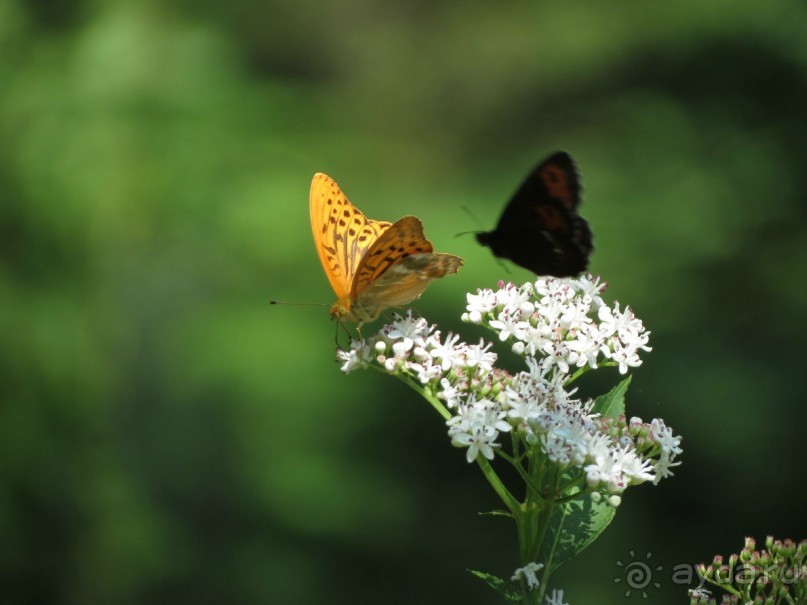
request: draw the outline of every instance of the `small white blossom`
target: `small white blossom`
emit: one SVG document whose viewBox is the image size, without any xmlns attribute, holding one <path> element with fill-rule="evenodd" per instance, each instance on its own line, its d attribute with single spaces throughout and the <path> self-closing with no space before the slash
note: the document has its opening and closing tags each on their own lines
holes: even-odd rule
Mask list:
<svg viewBox="0 0 807 605">
<path fill-rule="evenodd" d="M 698 588 L 688 590 L 688 594 L 691 598 L 704 599 L 709 599 L 711 596 L 711 591 L 705 588 L 701 587 L 696 587 Z"/>
<path fill-rule="evenodd" d="M 392 329 L 388 333 L 388 338 L 393 341 L 393 349 L 396 355 L 403 355 L 410 350 L 416 344 L 421 346 L 425 344 L 425 339 L 431 331 L 427 321 L 423 318 L 417 318 L 413 316 L 410 309 L 405 317 L 398 316 L 391 324 Z"/>
<path fill-rule="evenodd" d="M 484 426 L 478 425 L 472 425 L 463 432 L 455 432 L 452 437 L 452 445 L 459 447 L 467 447 L 466 458 L 468 463 L 473 462 L 480 453 L 489 460 L 494 459 L 494 454 L 493 447 L 500 444 L 494 443 L 490 434 L 485 430 Z"/>
<path fill-rule="evenodd" d="M 591 301 L 592 306 L 597 309 L 605 304 L 600 295 L 606 288 L 606 284 L 601 282 L 599 276 L 594 277 L 589 274 L 585 274 L 577 278 L 577 290 L 584 301 Z"/>
<path fill-rule="evenodd" d="M 612 447 L 596 455 L 593 462 L 584 468 L 588 484 L 592 487 L 602 486 L 611 494 L 620 493 L 631 484 L 637 484 L 647 480 L 653 480 L 654 476 L 650 462 L 640 458 L 631 445 L 623 447 Z"/>
<path fill-rule="evenodd" d="M 650 460 L 641 458 L 631 446 L 625 445 L 626 453 L 622 460 L 622 470 L 623 474 L 629 481 L 630 485 L 637 485 L 646 481 L 655 481 L 655 469 Z"/>
<path fill-rule="evenodd" d="M 459 335 L 448 334 L 445 343 L 441 345 L 438 340 L 431 350 L 431 355 L 433 359 L 440 360 L 440 364 L 443 371 L 448 371 L 452 366 L 457 367 L 464 365 L 465 359 L 465 346 L 462 342 L 460 347 L 457 344 L 459 340 Z"/>
<path fill-rule="evenodd" d="M 477 324 L 482 324 L 482 315 L 478 310 L 473 310 L 462 315 L 462 320 L 470 323 Z"/>
<path fill-rule="evenodd" d="M 511 427 L 505 420 L 505 414 L 496 403 L 485 399 L 473 401 L 459 407 L 458 414 L 447 421 L 449 428 L 448 432 L 453 444 L 457 447 L 469 447 L 465 457 L 469 463 L 474 461 L 479 453 L 489 460 L 494 458 L 494 447 L 500 447 L 495 441 L 501 431 L 509 431 Z"/>
<path fill-rule="evenodd" d="M 442 370 L 440 366 L 433 363 L 431 358 L 426 358 L 423 363 L 408 363 L 408 369 L 415 373 L 420 383 L 426 384 L 432 381 L 439 381 L 442 374 Z"/>
<path fill-rule="evenodd" d="M 442 378 L 440 381 L 441 390 L 437 392 L 437 397 L 445 401 L 447 408 L 451 409 L 457 406 L 459 403 L 461 395 L 461 389 L 454 385 L 452 385 L 448 379 Z"/>
<path fill-rule="evenodd" d="M 489 326 L 495 330 L 499 331 L 499 340 L 504 341 L 512 336 L 518 338 L 525 333 L 525 328 L 529 327 L 527 323 L 519 320 L 517 316 L 513 315 L 507 311 L 503 311 L 498 314 L 498 319 L 489 322 Z"/>
<path fill-rule="evenodd" d="M 489 372 L 493 369 L 493 365 L 497 359 L 497 354 L 488 351 L 492 347 L 492 343 L 485 344 L 481 338 L 479 345 L 468 345 L 466 352 L 466 362 L 467 366 L 472 368 L 476 367 L 481 372 Z"/>
<path fill-rule="evenodd" d="M 545 406 L 540 400 L 530 397 L 522 397 L 517 393 L 509 391 L 505 394 L 508 399 L 509 409 L 507 413 L 508 417 L 517 422 L 525 422 L 539 417 L 545 410 Z"/>
<path fill-rule="evenodd" d="M 600 337 L 596 329 L 585 330 L 580 332 L 575 340 L 569 343 L 568 348 L 570 352 L 570 363 L 575 366 L 580 367 L 587 365 L 593 369 L 597 369 L 597 357 L 602 351 L 603 341 Z"/>
<path fill-rule="evenodd" d="M 636 349 L 632 347 L 626 347 L 618 342 L 614 344 L 614 350 L 610 355 L 611 360 L 618 364 L 620 374 L 626 374 L 629 367 L 637 367 L 641 365 L 641 360 L 638 356 Z"/>
<path fill-rule="evenodd" d="M 348 373 L 358 368 L 364 367 L 371 358 L 371 349 L 362 341 L 352 341 L 349 351 L 341 350 L 337 350 L 337 360 L 343 364 L 340 368 L 342 372 Z"/>
<path fill-rule="evenodd" d="M 467 294 L 467 310 L 470 314 L 475 312 L 483 315 L 495 309 L 498 303 L 495 293 L 489 289 L 480 289 L 476 295 L 471 294 Z"/>
<path fill-rule="evenodd" d="M 662 479 L 673 475 L 671 469 L 681 464 L 681 461 L 675 462 L 676 457 L 680 455 L 683 451 L 680 445 L 682 437 L 673 435 L 672 430 L 666 426 L 663 420 L 659 419 L 654 419 L 651 423 L 649 437 L 653 439 L 660 451 L 659 458 L 655 463 L 655 471 L 656 475 L 653 482 L 656 484 Z"/>
<path fill-rule="evenodd" d="M 660 480 L 675 475 L 670 469 L 674 467 L 679 466 L 682 462 L 672 462 L 668 459 L 662 458 L 657 461 L 654 466 L 655 470 L 655 478 L 653 481 L 654 484 L 659 484 Z"/>
<path fill-rule="evenodd" d="M 583 419 L 563 414 L 557 415 L 556 411 L 565 409 L 561 407 L 548 413 L 556 418 L 549 429 L 542 437 L 542 444 L 548 457 L 565 467 L 570 464 L 581 465 L 585 460 L 588 442 L 591 438 L 591 434 Z"/>
<path fill-rule="evenodd" d="M 494 295 L 496 300 L 497 306 L 502 306 L 508 313 L 520 313 L 526 315 L 530 315 L 534 309 L 534 304 L 529 300 L 532 293 L 532 284 L 528 284 L 518 287 L 511 283 L 506 284 L 502 284 L 502 286 Z"/>
<path fill-rule="evenodd" d="M 683 450 L 680 446 L 681 441 L 681 437 L 673 435 L 672 430 L 660 419 L 653 419 L 650 425 L 650 436 L 661 449 L 663 454 L 672 458 L 681 454 Z"/>
<path fill-rule="evenodd" d="M 564 590 L 560 589 L 553 589 L 551 593 L 545 597 L 545 605 L 570 605 L 564 601 Z"/>
<path fill-rule="evenodd" d="M 515 570 L 511 580 L 516 581 L 523 579 L 527 584 L 529 590 L 537 589 L 540 585 L 540 583 L 536 575 L 536 573 L 544 567 L 543 564 L 532 562 L 523 567 L 519 568 Z"/>
<path fill-rule="evenodd" d="M 567 300 L 574 296 L 574 290 L 571 286 L 571 280 L 567 280 L 547 277 L 545 278 L 539 278 L 535 283 L 535 291 L 537 295 L 541 297 L 542 304 L 548 299 Z"/>
</svg>

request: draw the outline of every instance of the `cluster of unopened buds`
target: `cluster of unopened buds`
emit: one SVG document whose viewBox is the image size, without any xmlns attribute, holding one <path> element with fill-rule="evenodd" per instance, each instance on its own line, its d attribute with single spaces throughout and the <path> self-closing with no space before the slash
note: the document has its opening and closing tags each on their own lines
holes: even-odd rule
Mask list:
<svg viewBox="0 0 807 605">
<path fill-rule="evenodd" d="M 513 461 L 520 456 L 543 455 L 563 471 L 574 468 L 582 474 L 594 500 L 617 506 L 626 487 L 670 476 L 681 452 L 680 439 L 660 420 L 645 421 L 620 415 L 612 418 L 595 412 L 595 401 L 576 399 L 570 385 L 581 373 L 603 366 L 616 366 L 622 375 L 641 364 L 640 351 L 648 351 L 649 333 L 630 309 L 606 305 L 601 296 L 606 284 L 588 275 L 577 278 L 544 278 L 519 286 L 500 283 L 499 290 L 483 290 L 467 295 L 467 307 L 462 320 L 489 328 L 523 360 L 527 368 L 514 374 L 496 366 L 497 358 L 492 342 L 464 343 L 456 333 L 443 336 L 435 326 L 409 312 L 397 316 L 374 335 L 351 341 L 349 348 L 337 353 L 343 372 L 370 367 L 400 377 L 421 392 L 445 417 L 452 445 L 465 448 L 468 463 L 481 456 L 491 461 L 498 453 Z M 509 436 L 512 447 L 506 452 L 502 442 Z"/>
<path fill-rule="evenodd" d="M 790 539 L 780 540 L 768 535 L 763 548 L 758 549 L 754 538 L 746 538 L 743 549 L 737 554 L 733 554 L 726 558 L 720 555 L 714 557 L 710 564 L 698 564 L 697 571 L 700 578 L 723 591 L 721 604 L 743 605 L 747 603 L 758 603 L 776 605 L 807 603 L 807 540 L 796 542 Z M 690 591 L 690 604 L 695 605 L 715 605 L 716 599 L 704 587 Z"/>
</svg>

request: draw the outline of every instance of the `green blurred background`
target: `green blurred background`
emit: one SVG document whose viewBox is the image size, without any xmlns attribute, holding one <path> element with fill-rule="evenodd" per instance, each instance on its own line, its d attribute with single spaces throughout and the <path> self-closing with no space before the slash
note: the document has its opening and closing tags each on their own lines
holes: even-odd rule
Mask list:
<svg viewBox="0 0 807 605">
<path fill-rule="evenodd" d="M 646 590 L 650 603 L 684 603 L 687 588 L 671 581 L 672 568 L 740 549 L 744 535 L 805 538 L 804 371 L 807 157 L 807 6 L 803 1 L 543 2 L 201 1 L 0 0 L 0 602 L 4 604 L 275 603 L 496 603 L 498 599 L 465 568 L 509 575 L 517 564 L 514 530 L 505 520 L 477 515 L 498 505 L 475 467 L 447 442 L 445 427 L 428 405 L 391 378 L 365 372 L 342 376 L 333 360 L 335 328 L 323 307 L 269 307 L 268 299 L 331 303 L 334 299 L 315 253 L 308 223 L 308 187 L 314 171 L 328 172 L 369 217 L 387 220 L 417 214 L 437 249 L 465 257 L 464 270 L 432 285 L 417 307 L 426 317 L 475 341 L 483 333 L 458 321 L 467 291 L 531 276 L 514 265 L 510 276 L 464 231 L 476 229 L 463 204 L 492 228 L 506 200 L 534 164 L 557 148 L 575 155 L 585 180 L 583 212 L 596 236 L 591 270 L 612 283 L 608 295 L 632 306 L 651 331 L 654 350 L 634 375 L 629 414 L 663 418 L 684 436 L 684 464 L 670 481 L 629 490 L 614 522 L 602 538 L 556 576 L 571 604 L 642 602 L 640 590 L 625 598 L 624 566 L 634 558 L 661 567 Z M 612 369 L 583 383 L 582 395 L 597 395 L 619 379 Z"/>
</svg>

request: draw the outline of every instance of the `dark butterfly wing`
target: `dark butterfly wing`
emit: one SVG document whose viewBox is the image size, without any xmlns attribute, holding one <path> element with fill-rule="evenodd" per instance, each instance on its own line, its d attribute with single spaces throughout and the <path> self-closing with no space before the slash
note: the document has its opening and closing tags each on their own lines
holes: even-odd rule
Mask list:
<svg viewBox="0 0 807 605">
<path fill-rule="evenodd" d="M 592 235 L 587 222 L 577 214 L 576 209 L 580 202 L 580 180 L 574 161 L 567 152 L 557 152 L 538 165 L 522 184 L 510 200 L 494 230 L 477 234 L 477 239 L 480 244 L 490 247 L 495 255 L 509 260 L 540 275 L 552 275 L 561 277 L 577 275 L 586 269 L 592 248 Z"/>
<path fill-rule="evenodd" d="M 497 229 L 519 218 L 518 214 L 528 210 L 534 202 L 550 198 L 558 199 L 569 211 L 575 211 L 580 203 L 580 194 L 581 190 L 579 173 L 573 158 L 566 152 L 556 152 L 540 163 L 528 176 L 511 198 L 500 219 Z"/>
</svg>

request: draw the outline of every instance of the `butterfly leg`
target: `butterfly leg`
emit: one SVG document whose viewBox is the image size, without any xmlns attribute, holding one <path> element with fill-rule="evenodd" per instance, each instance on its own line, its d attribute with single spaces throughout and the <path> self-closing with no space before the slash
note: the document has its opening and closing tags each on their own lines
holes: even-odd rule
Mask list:
<svg viewBox="0 0 807 605">
<path fill-rule="evenodd" d="M 352 337 L 350 333 L 341 321 L 337 321 L 337 324 L 335 334 L 335 341 L 338 349 L 344 351 L 349 347 Z M 339 338 L 340 328 L 344 329 L 345 333 L 348 338 L 347 348 L 343 347 L 339 342 Z"/>
<path fill-rule="evenodd" d="M 340 344 L 338 339 L 339 337 L 339 330 L 340 324 L 341 323 L 337 322 L 336 326 L 335 337 L 334 335 L 336 345 L 338 350 L 343 350 Z"/>
<path fill-rule="evenodd" d="M 512 273 L 504 262 L 498 257 L 494 257 L 508 275 L 512 275 Z"/>
<path fill-rule="evenodd" d="M 346 326 L 341 321 L 337 321 L 335 336 L 335 342 L 339 350 L 346 350 L 339 342 L 339 336 L 340 328 L 344 329 L 345 333 L 348 338 L 348 348 L 350 343 L 354 338 Z M 361 340 L 362 337 L 360 328 L 363 322 L 360 322 L 357 326 L 357 332 Z"/>
</svg>

